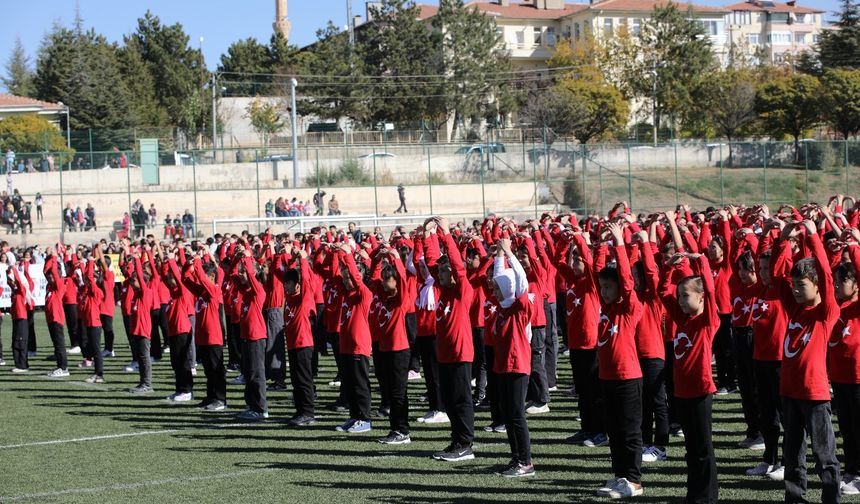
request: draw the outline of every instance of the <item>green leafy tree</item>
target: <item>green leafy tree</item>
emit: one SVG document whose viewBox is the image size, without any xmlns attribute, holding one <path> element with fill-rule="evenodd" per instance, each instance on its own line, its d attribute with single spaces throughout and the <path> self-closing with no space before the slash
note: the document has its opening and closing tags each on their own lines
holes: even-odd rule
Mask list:
<svg viewBox="0 0 860 504">
<path fill-rule="evenodd" d="M 249 120 L 253 129 L 260 137 L 263 148 L 263 155 L 265 156 L 269 148 L 271 136 L 282 130 L 284 126 L 279 109 L 277 104 L 266 101 L 257 96 L 248 106 L 246 110 L 246 116 Z"/>
<path fill-rule="evenodd" d="M 785 135 L 790 135 L 794 141 L 794 158 L 796 163 L 800 162 L 799 140 L 803 132 L 815 126 L 820 121 L 820 101 L 821 87 L 818 79 L 813 76 L 798 74 L 777 78 L 765 83 L 757 89 L 756 102 L 756 109 L 759 114 L 765 130 L 773 136 L 779 138 Z"/>
<path fill-rule="evenodd" d="M 573 109 L 580 114 L 573 126 L 571 133 L 580 143 L 585 144 L 592 140 L 607 137 L 620 130 L 626 125 L 629 114 L 629 105 L 621 93 L 613 86 L 607 83 L 603 79 L 591 78 L 567 78 L 562 80 L 556 85 L 555 92 L 565 100 L 573 104 Z"/>
<path fill-rule="evenodd" d="M 132 123 L 137 127 L 163 127 L 170 124 L 170 119 L 168 114 L 157 98 L 154 79 L 147 66 L 146 62 L 142 60 L 140 53 L 127 47 L 123 47 L 118 50 L 118 58 L 122 76 L 126 87 L 128 91 L 129 103 L 128 113 Z"/>
<path fill-rule="evenodd" d="M 74 153 L 73 149 L 67 148 L 66 139 L 59 129 L 44 118 L 34 114 L 28 114 L 9 117 L 0 122 L 0 145 L 10 148 L 19 154 L 49 152 L 61 155 L 60 163 L 71 158 Z"/>
<path fill-rule="evenodd" d="M 229 46 L 226 54 L 222 54 L 217 69 L 218 73 L 227 74 L 223 76 L 231 94 L 244 95 L 251 95 L 261 93 L 261 87 L 268 87 L 267 75 L 273 71 L 269 48 L 265 45 L 259 43 L 256 38 L 250 37 L 249 38 L 235 42 Z"/>
<path fill-rule="evenodd" d="M 703 97 L 697 104 L 697 111 L 716 132 L 720 136 L 726 138 L 729 143 L 729 159 L 732 160 L 732 142 L 747 131 L 754 123 L 757 117 L 756 110 L 756 92 L 758 83 L 755 74 L 752 70 L 744 69 L 727 68 L 713 71 L 705 82 Z"/>
<path fill-rule="evenodd" d="M 803 54 L 798 67 L 805 72 L 820 75 L 827 69 L 844 68 L 860 68 L 860 3 L 856 0 L 841 0 L 840 10 L 837 14 L 837 19 L 833 24 L 835 28 L 821 31 L 819 40 L 813 52 Z"/>
<path fill-rule="evenodd" d="M 1 79 L 3 84 L 9 93 L 18 96 L 31 97 L 35 95 L 35 89 L 33 81 L 34 77 L 34 73 L 31 67 L 30 60 L 21 41 L 20 37 L 16 37 L 15 45 L 5 66 L 6 72 L 6 76 Z"/>
<path fill-rule="evenodd" d="M 830 126 L 841 134 L 846 141 L 851 135 L 857 135 L 860 130 L 860 70 L 845 70 L 837 69 L 826 71 L 821 79 L 821 109 L 826 120 Z"/>
<path fill-rule="evenodd" d="M 377 124 L 385 122 L 417 122 L 424 118 L 439 114 L 443 110 L 441 95 L 442 83 L 440 79 L 429 77 L 441 74 L 442 54 L 440 48 L 441 34 L 434 30 L 429 30 L 425 24 L 419 20 L 420 9 L 412 0 L 383 0 L 377 5 L 370 6 L 373 12 L 371 19 L 362 31 L 360 48 L 367 75 L 373 79 L 369 116 L 372 123 Z"/>
</svg>

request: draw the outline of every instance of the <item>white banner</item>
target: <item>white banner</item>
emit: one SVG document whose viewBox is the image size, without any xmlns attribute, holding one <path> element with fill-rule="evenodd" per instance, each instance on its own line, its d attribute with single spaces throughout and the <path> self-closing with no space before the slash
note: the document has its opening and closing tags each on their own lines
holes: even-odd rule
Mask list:
<svg viewBox="0 0 860 504">
<path fill-rule="evenodd" d="M 28 264 L 30 278 L 33 280 L 34 284 L 33 294 L 36 302 L 36 306 L 44 306 L 45 302 L 47 281 L 43 273 L 43 264 Z M 6 273 L 5 269 L 0 269 L 0 287 L 2 287 L 2 295 L 0 295 L 0 308 L 11 308 L 11 290 L 7 284 Z"/>
</svg>

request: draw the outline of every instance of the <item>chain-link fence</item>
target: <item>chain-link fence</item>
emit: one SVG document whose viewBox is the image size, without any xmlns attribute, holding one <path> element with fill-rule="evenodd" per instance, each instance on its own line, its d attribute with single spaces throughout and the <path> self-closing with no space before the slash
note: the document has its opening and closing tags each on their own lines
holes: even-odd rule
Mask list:
<svg viewBox="0 0 860 504">
<path fill-rule="evenodd" d="M 274 216 L 329 213 L 391 215 L 399 208 L 402 193 L 409 214 L 447 214 L 480 217 L 492 212 L 524 217 L 572 209 L 580 213 L 608 210 L 616 201 L 626 200 L 636 211 L 661 210 L 683 202 L 697 208 L 734 203 L 798 203 L 823 200 L 833 193 L 850 194 L 860 189 L 860 141 L 750 142 L 679 142 L 655 145 L 613 144 L 582 145 L 559 141 L 550 145 L 523 138 L 519 141 L 476 144 L 403 144 L 383 146 L 299 146 L 296 166 L 290 149 L 232 149 L 160 152 L 157 178 L 144 177 L 136 151 L 115 149 L 85 154 L 94 161 L 80 162 L 81 154 L 63 165 L 44 153 L 17 153 L 6 189 L 21 192 L 17 212 L 9 199 L 3 217 L 9 234 L 29 201 L 35 235 L 23 239 L 55 239 L 58 234 L 88 227 L 78 219 L 78 207 L 85 218 L 87 205 L 93 206 L 98 235 L 133 232 L 140 204 L 147 213 L 154 205 L 156 217 L 146 232 L 163 235 L 166 220 L 193 216 L 195 233 L 209 234 L 214 219 L 268 217 L 267 210 Z M 37 217 L 36 194 L 41 194 L 43 220 Z"/>
</svg>

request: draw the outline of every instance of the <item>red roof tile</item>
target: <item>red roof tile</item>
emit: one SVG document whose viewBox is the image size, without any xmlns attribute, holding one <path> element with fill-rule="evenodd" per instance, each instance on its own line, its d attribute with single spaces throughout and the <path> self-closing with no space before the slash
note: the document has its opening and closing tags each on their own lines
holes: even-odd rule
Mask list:
<svg viewBox="0 0 860 504">
<path fill-rule="evenodd" d="M 762 5 L 758 2 L 745 2 L 747 1 L 725 6 L 725 10 L 736 11 L 772 12 L 784 13 L 788 13 L 792 12 L 797 14 L 816 13 L 824 13 L 825 11 L 820 9 L 804 7 L 796 5 L 792 6 L 786 3 L 772 2 L 773 6 L 766 6 Z"/>
<path fill-rule="evenodd" d="M 566 3 L 564 9 L 539 9 L 530 4 L 513 2 L 508 6 L 503 6 L 495 2 L 483 1 L 473 1 L 466 5 L 473 6 L 486 13 L 498 15 L 501 17 L 515 19 L 542 19 L 555 20 L 585 10 L 589 7 L 587 4 L 578 4 Z"/>
<path fill-rule="evenodd" d="M 30 98 L 17 96 L 3 93 L 0 93 L 0 109 L 7 108 L 35 108 L 47 110 L 64 110 L 64 107 L 58 104 L 38 100 Z"/>
<path fill-rule="evenodd" d="M 672 2 L 664 0 L 601 0 L 596 2 L 588 7 L 593 10 L 642 11 L 651 11 L 657 6 L 664 6 L 669 3 L 674 3 L 679 10 L 685 11 L 691 8 L 694 12 L 709 13 L 725 13 L 726 9 L 718 7 L 700 5 L 682 1 Z"/>
</svg>

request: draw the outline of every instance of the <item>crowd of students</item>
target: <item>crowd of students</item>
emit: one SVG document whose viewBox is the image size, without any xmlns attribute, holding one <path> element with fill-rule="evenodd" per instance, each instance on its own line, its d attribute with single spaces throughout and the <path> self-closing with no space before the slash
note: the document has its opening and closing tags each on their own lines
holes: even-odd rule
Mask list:
<svg viewBox="0 0 860 504">
<path fill-rule="evenodd" d="M 411 442 L 407 385 L 423 371 L 429 410 L 418 423 L 450 423 L 450 444 L 432 457 L 451 462 L 474 458 L 475 410 L 490 410 L 491 422 L 483 431 L 507 434 L 512 459 L 497 470 L 505 478 L 535 475 L 527 416 L 550 413 L 550 392 L 555 392 L 560 338 L 570 359 L 582 428 L 567 440 L 583 446 L 610 446 L 612 475 L 596 493 L 614 499 L 643 495 L 642 464 L 666 461 L 670 435 L 683 436 L 687 471 L 686 503 L 715 503 L 718 499 L 718 469 L 711 437 L 713 396 L 739 391 L 746 430 L 738 446 L 763 451 L 761 462 L 746 474 L 785 482 L 785 502 L 806 502 L 806 455 L 809 436 L 826 504 L 860 491 L 860 305 L 856 272 L 860 266 L 860 205 L 838 195 L 825 205 L 783 206 L 773 213 L 766 205 L 716 208 L 695 212 L 683 205 L 672 211 L 636 216 L 622 201 L 605 216 L 547 215 L 521 222 L 494 216 L 466 225 L 435 216 L 413 230 L 398 226 L 390 235 L 320 227 L 308 233 L 215 236 L 207 243 L 178 240 L 165 245 L 152 238 L 120 242 L 122 281 L 117 287 L 103 245 L 48 248 L 43 266 L 48 285 L 45 312 L 58 364 L 51 377 L 68 377 L 64 327 L 93 370 L 89 383 L 103 383 L 103 355 L 113 355 L 113 309 L 118 303 L 134 360 L 125 370 L 140 373 L 132 394 L 152 393 L 151 360 L 163 354 L 159 330 L 166 338 L 176 383 L 170 401 L 192 402 L 196 362 L 202 364 L 207 382 L 200 407 L 209 412 L 226 409 L 226 371 L 241 372 L 231 383 L 245 385 L 243 421 L 268 419 L 267 390 L 284 390 L 289 377 L 295 411 L 288 424 L 297 428 L 315 421 L 315 382 L 320 355 L 334 350 L 340 393 L 335 409 L 349 416 L 336 430 L 348 433 L 370 432 L 375 418 L 388 417 L 388 433 L 377 441 L 393 445 Z M 28 270 L 12 266 L 6 271 L 12 295 L 14 372 L 27 371 L 27 328 L 34 306 Z M 844 470 L 840 470 L 831 415 L 831 395 L 836 408 Z M 380 386 L 379 408 L 372 410 L 371 368 Z"/>
</svg>

